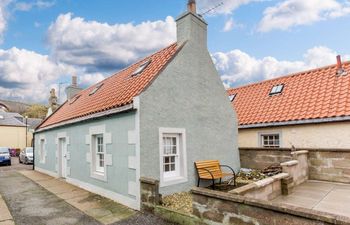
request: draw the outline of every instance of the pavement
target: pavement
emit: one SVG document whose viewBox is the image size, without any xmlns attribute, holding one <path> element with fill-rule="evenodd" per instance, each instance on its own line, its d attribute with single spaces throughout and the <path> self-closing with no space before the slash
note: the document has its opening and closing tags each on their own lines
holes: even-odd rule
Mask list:
<svg viewBox="0 0 350 225">
<path fill-rule="evenodd" d="M 14 224 L 21 225 L 40 225 L 44 224 L 53 225 L 87 224 L 98 225 L 106 224 L 121 225 L 164 225 L 173 225 L 169 223 L 151 214 L 144 213 L 135 211 L 113 201 L 71 185 L 60 179 L 56 179 L 47 175 L 31 170 L 32 165 L 26 166 L 18 165 L 18 158 L 14 158 L 12 167 L 0 167 L 0 207 L 0 225 L 10 225 Z"/>
<path fill-rule="evenodd" d="M 285 196 L 280 196 L 273 200 L 273 202 L 282 203 L 302 207 L 335 214 L 350 217 L 350 184 L 345 184 L 329 182 L 317 181 L 309 180 L 294 188 L 292 194 Z"/>
</svg>

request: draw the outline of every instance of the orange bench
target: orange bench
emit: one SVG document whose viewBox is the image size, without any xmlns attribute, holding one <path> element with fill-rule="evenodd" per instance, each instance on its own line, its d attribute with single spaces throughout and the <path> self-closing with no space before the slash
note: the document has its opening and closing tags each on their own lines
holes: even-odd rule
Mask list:
<svg viewBox="0 0 350 225">
<path fill-rule="evenodd" d="M 233 177 L 234 185 L 236 185 L 236 176 L 234 171 L 230 166 L 224 165 L 220 165 L 219 161 L 217 160 L 204 160 L 200 161 L 196 161 L 195 164 L 198 176 L 198 180 L 197 187 L 199 187 L 200 181 L 201 179 L 206 180 L 212 180 L 212 187 L 214 190 L 215 186 L 215 181 L 216 179 L 220 179 L 220 184 L 221 182 L 223 177 L 231 176 Z M 230 173 L 226 173 L 222 171 L 222 167 L 228 168 L 230 171 Z"/>
</svg>

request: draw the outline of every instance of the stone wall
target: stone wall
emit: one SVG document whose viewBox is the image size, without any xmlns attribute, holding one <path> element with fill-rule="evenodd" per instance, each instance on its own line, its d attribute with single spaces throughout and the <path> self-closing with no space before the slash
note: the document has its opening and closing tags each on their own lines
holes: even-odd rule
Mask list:
<svg viewBox="0 0 350 225">
<path fill-rule="evenodd" d="M 281 224 L 296 225 L 315 225 L 344 224 L 350 224 L 350 218 L 335 215 L 323 212 L 314 211 L 314 210 L 291 206 L 291 205 L 278 204 L 266 201 L 253 199 L 245 197 L 211 190 L 202 188 L 192 188 L 194 215 L 198 217 L 208 224 L 222 224 L 251 225 L 277 225 Z"/>
<path fill-rule="evenodd" d="M 143 177 L 140 178 L 141 198 L 141 207 L 143 210 L 147 210 L 149 204 L 150 205 L 158 205 L 160 202 L 161 197 L 159 193 L 159 180 Z"/>
<path fill-rule="evenodd" d="M 308 158 L 308 151 L 304 150 L 302 151 L 296 151 L 291 153 L 291 156 L 292 154 L 294 160 L 289 161 L 279 164 L 282 166 L 282 170 L 284 173 L 288 173 L 293 179 L 292 187 L 300 184 L 308 180 L 309 175 Z"/>
<path fill-rule="evenodd" d="M 307 157 L 307 164 L 303 162 L 304 169 L 300 171 L 308 171 L 308 174 L 298 174 L 304 177 L 308 176 L 312 180 L 318 180 L 334 182 L 350 183 L 350 149 L 315 149 L 305 148 L 309 152 L 307 156 L 303 155 L 300 159 L 304 162 Z M 293 154 L 289 149 L 282 149 L 270 148 L 266 149 L 262 148 L 240 148 L 241 167 L 245 168 L 262 169 L 273 164 L 282 163 L 296 159 L 297 155 Z M 285 168 L 284 172 L 293 173 L 294 168 Z M 299 180 L 296 184 L 300 184 Z"/>
<path fill-rule="evenodd" d="M 337 150 L 326 149 L 321 150 L 309 150 L 309 179 L 316 180 L 330 181 L 335 182 L 350 183 L 350 150 L 343 150 L 335 149 Z"/>
<path fill-rule="evenodd" d="M 241 167 L 244 168 L 259 169 L 263 169 L 273 164 L 280 164 L 281 162 L 285 162 L 291 160 L 292 158 L 290 149 L 262 148 L 241 148 L 239 149 L 240 153 Z"/>
<path fill-rule="evenodd" d="M 246 185 L 239 188 L 234 189 L 228 193 L 230 193 L 235 194 L 262 200 L 271 200 L 282 194 L 282 180 L 289 177 L 289 174 L 285 173 L 281 173 L 274 176 L 266 178 L 262 180 L 251 183 Z"/>
</svg>

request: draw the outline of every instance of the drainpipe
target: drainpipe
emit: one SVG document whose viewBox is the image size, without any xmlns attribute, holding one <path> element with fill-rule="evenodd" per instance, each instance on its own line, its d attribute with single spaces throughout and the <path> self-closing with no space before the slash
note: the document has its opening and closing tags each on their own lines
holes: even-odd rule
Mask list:
<svg viewBox="0 0 350 225">
<path fill-rule="evenodd" d="M 33 148 L 33 170 L 35 170 L 35 136 L 36 132 L 33 132 L 32 146 Z"/>
</svg>

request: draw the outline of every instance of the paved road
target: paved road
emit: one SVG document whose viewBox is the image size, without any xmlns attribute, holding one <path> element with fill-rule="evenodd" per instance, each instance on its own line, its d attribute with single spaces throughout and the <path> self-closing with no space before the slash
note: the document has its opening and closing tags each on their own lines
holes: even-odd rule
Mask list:
<svg viewBox="0 0 350 225">
<path fill-rule="evenodd" d="M 18 158 L 12 158 L 12 166 L 6 167 L 4 166 L 0 167 L 0 193 L 5 201 L 15 221 L 16 225 L 68 225 L 73 224 L 90 225 L 100 225 L 100 223 L 64 201 L 16 171 L 26 169 L 32 169 L 32 165 L 28 165 L 18 164 Z M 113 224 L 117 225 L 173 225 L 172 223 L 168 223 L 159 218 L 150 214 L 138 213 L 136 215 L 126 220 Z"/>
</svg>

